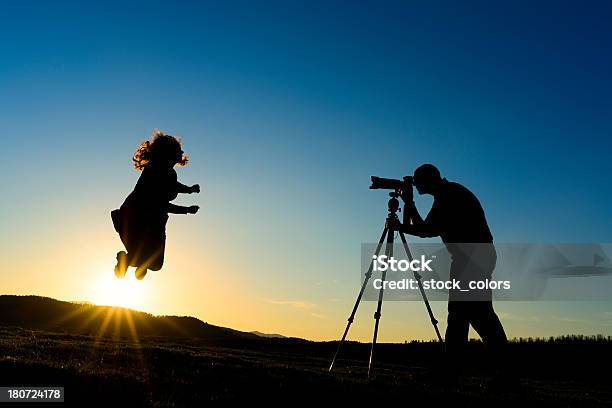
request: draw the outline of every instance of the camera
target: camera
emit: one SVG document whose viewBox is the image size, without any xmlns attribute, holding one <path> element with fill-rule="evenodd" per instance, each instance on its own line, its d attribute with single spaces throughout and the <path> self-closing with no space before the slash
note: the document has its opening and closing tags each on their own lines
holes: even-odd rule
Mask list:
<svg viewBox="0 0 612 408">
<path fill-rule="evenodd" d="M 385 189 L 399 191 L 411 191 L 413 183 L 413 176 L 405 176 L 402 180 L 385 178 L 375 176 L 371 176 L 371 183 L 370 189 Z"/>
</svg>

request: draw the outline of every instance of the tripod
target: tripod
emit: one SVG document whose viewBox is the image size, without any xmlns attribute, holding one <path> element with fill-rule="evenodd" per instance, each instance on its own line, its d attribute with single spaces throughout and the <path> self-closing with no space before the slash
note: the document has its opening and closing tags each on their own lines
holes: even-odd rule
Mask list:
<svg viewBox="0 0 612 408">
<path fill-rule="evenodd" d="M 399 195 L 399 191 L 389 193 L 390 198 L 388 202 L 388 214 L 383 231 L 374 254 L 378 257 L 386 237 L 386 244 L 385 253 L 389 259 L 393 254 L 394 230 L 391 226 L 398 222 L 397 212 L 399 208 L 399 202 L 397 198 Z M 371 260 L 365 278 L 351 313 L 348 319 L 348 323 L 345 329 L 329 368 L 330 373 L 332 371 L 342 345 L 345 340 L 356 313 L 362 297 L 373 272 L 373 260 Z M 369 360 L 368 371 L 368 380 L 372 376 L 374 365 L 374 354 L 378 333 L 384 290 L 384 285 L 381 285 L 379 293 L 376 311 L 374 315 L 375 322 L 374 331 Z M 435 318 L 424 290 L 421 280 L 421 276 L 418 272 L 413 271 L 416 280 L 424 303 L 437 336 L 438 340 L 443 344 L 443 340 L 437 326 L 438 322 Z M 412 254 L 409 248 L 403 231 L 398 231 L 405 251 L 409 261 L 413 260 Z M 385 283 L 386 273 L 386 268 L 382 273 L 382 282 Z"/>
</svg>

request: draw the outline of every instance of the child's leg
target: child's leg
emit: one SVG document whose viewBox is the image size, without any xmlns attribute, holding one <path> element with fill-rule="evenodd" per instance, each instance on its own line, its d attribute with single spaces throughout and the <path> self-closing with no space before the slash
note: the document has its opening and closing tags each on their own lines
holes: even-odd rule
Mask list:
<svg viewBox="0 0 612 408">
<path fill-rule="evenodd" d="M 165 233 L 160 233 L 153 235 L 149 236 L 146 243 L 148 255 L 145 262 L 141 265 L 148 267 L 146 268 L 153 271 L 158 271 L 162 268 L 164 260 L 165 250 Z"/>
<path fill-rule="evenodd" d="M 114 269 L 115 276 L 120 279 L 124 277 L 126 273 L 128 266 L 127 255 L 125 251 L 121 251 L 116 254 L 117 263 Z"/>
<path fill-rule="evenodd" d="M 140 266 L 136 269 L 135 273 L 135 277 L 139 280 L 141 280 L 146 276 L 147 272 L 147 267 L 145 266 Z"/>
<path fill-rule="evenodd" d="M 163 246 L 156 251 L 156 255 L 151 263 L 147 268 L 153 271 L 158 271 L 162 268 L 164 260 L 164 248 Z"/>
<path fill-rule="evenodd" d="M 136 267 L 140 265 L 141 263 L 138 255 L 140 251 L 132 251 L 127 253 L 127 264 L 130 266 Z"/>
<path fill-rule="evenodd" d="M 158 234 L 147 237 L 145 247 L 147 248 L 148 258 L 138 266 L 135 272 L 135 277 L 141 281 L 146 275 L 148 270 L 157 271 L 161 269 L 164 261 L 165 243 L 165 233 L 163 234 Z"/>
</svg>

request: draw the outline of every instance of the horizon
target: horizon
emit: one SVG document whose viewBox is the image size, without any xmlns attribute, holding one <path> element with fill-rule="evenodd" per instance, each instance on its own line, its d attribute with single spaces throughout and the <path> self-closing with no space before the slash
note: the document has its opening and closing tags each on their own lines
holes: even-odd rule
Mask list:
<svg viewBox="0 0 612 408">
<path fill-rule="evenodd" d="M 338 340 L 353 304 L 361 275 L 360 245 L 378 240 L 386 214 L 387 192 L 368 190 L 371 175 L 400 178 L 427 161 L 437 165 L 445 178 L 465 184 L 482 202 L 495 242 L 611 242 L 612 172 L 611 150 L 612 38 L 612 5 L 602 2 L 587 5 L 545 2 L 529 6 L 473 1 L 470 7 L 397 2 L 348 4 L 341 2 L 288 3 L 271 1 L 249 8 L 248 3 L 183 2 L 177 5 L 145 2 L 90 4 L 67 2 L 12 3 L 5 6 L 6 23 L 0 29 L 7 41 L 0 45 L 3 148 L 0 153 L 0 184 L 5 198 L 0 205 L 3 294 L 28 294 L 72 301 L 110 302 L 142 308 L 146 313 L 191 316 L 218 326 L 316 340 Z M 136 282 L 132 268 L 124 280 L 114 278 L 115 253 L 123 248 L 109 217 L 134 187 L 139 174 L 130 162 L 135 148 L 157 128 L 180 137 L 191 162 L 176 171 L 183 184 L 200 184 L 203 192 L 177 198 L 176 204 L 201 206 L 197 215 L 169 215 L 164 268 Z M 546 337 L 569 333 L 612 335 L 612 301 L 512 302 L 494 304 L 510 337 Z M 421 302 L 385 302 L 379 341 L 394 342 L 435 337 Z M 374 301 L 361 306 L 348 340 L 370 341 Z M 442 328 L 446 322 L 446 302 L 431 302 Z M 432 197 L 414 195 L 421 214 L 427 214 Z M 440 242 L 411 237 L 410 242 Z"/>
<path fill-rule="evenodd" d="M 130 312 L 143 314 L 153 318 L 193 318 L 204 324 L 248 334 L 254 334 L 265 339 L 271 337 L 302 340 L 320 342 L 336 342 L 339 340 L 313 340 L 296 337 L 287 336 L 281 333 L 272 333 L 259 331 L 255 330 L 251 331 L 242 331 L 229 327 L 219 326 L 193 316 L 183 315 L 152 314 L 142 310 L 138 310 L 122 306 L 100 304 L 96 304 L 89 301 L 70 301 L 41 296 L 35 295 L 14 295 L 0 294 L 0 296 L 14 296 L 28 298 L 36 298 L 63 303 L 68 303 L 80 306 L 88 306 L 112 309 L 107 314 L 101 327 L 96 335 L 97 338 L 106 337 L 113 337 L 119 334 L 108 321 L 119 318 L 135 323 L 134 317 L 126 317 L 125 313 Z M 536 336 L 522 337 L 509 337 L 508 341 L 514 342 L 526 340 L 547 341 L 551 339 L 557 340 L 567 338 L 575 338 L 596 339 L 603 338 L 609 341 L 612 337 L 611 335 L 604 335 L 600 333 L 586 335 L 579 333 L 562 333 L 557 335 L 540 337 Z M 402 344 L 407 342 L 416 341 L 439 343 L 433 336 L 429 339 L 408 339 L 385 343 L 389 344 Z M 141 340 L 137 332 L 131 332 L 129 336 L 137 336 L 132 340 L 137 341 Z M 370 341 L 350 340 L 346 340 L 358 343 L 366 344 Z M 117 314 L 116 310 L 122 310 L 123 314 Z M 68 317 L 74 318 L 79 316 L 78 315 L 72 315 Z M 472 340 L 482 340 L 474 337 Z M 60 319 L 60 326 L 62 319 Z"/>
</svg>

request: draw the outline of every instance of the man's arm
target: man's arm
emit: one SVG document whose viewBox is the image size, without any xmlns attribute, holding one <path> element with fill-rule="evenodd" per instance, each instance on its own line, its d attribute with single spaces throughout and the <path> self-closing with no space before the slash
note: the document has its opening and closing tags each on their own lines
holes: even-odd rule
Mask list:
<svg viewBox="0 0 612 408">
<path fill-rule="evenodd" d="M 440 211 L 439 205 L 435 202 L 425 220 L 422 219 L 415 206 L 413 201 L 404 206 L 404 223 L 398 228 L 404 233 L 424 238 L 439 236 L 441 232 Z"/>
<path fill-rule="evenodd" d="M 439 231 L 424 223 L 420 225 L 408 224 L 403 224 L 400 230 L 406 234 L 417 236 L 423 238 L 435 237 L 440 235 Z"/>
<path fill-rule="evenodd" d="M 403 222 L 405 225 L 412 224 L 416 225 L 420 225 L 424 223 L 424 221 L 420 215 L 415 205 L 414 201 L 410 201 L 404 205 Z"/>
</svg>

